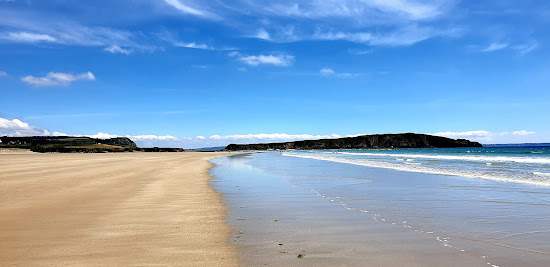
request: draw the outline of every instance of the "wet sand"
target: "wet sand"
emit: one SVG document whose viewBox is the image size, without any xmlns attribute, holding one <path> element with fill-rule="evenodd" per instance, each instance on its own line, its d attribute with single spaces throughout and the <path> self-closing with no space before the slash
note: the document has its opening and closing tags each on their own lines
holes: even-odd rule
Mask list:
<svg viewBox="0 0 550 267">
<path fill-rule="evenodd" d="M 209 159 L 227 153 L 210 153 L 186 152 L 182 153 L 65 154 L 0 154 L 0 265 L 34 266 L 39 265 L 65 266 L 70 265 L 113 265 L 232 266 L 239 266 L 238 251 L 227 242 L 232 229 L 226 224 L 226 210 L 220 194 L 209 186 Z"/>
<path fill-rule="evenodd" d="M 229 211 L 228 220 L 234 230 L 230 241 L 240 248 L 241 261 L 247 266 L 366 266 L 549 266 L 548 242 L 547 189 L 529 186 L 518 188 L 516 184 L 468 179 L 459 177 L 410 173 L 308 159 L 285 157 L 277 153 L 259 153 L 255 154 L 221 157 L 212 160 L 217 166 L 210 171 L 214 177 L 213 184 L 217 190 L 223 193 L 228 206 L 234 208 Z M 521 206 L 494 201 L 502 198 L 524 202 Z"/>
</svg>

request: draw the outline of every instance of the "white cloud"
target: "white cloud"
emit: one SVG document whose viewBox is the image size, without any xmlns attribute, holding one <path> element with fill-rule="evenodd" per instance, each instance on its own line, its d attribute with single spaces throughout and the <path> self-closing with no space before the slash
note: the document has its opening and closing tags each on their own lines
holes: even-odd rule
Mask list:
<svg viewBox="0 0 550 267">
<path fill-rule="evenodd" d="M 25 136 L 69 136 L 68 134 L 60 132 L 54 131 L 52 134 L 50 131 L 31 126 L 27 123 L 20 121 L 22 120 L 16 119 L 10 120 L 0 117 L 0 136 L 14 136 L 18 137 Z M 93 138 L 104 139 L 119 137 L 118 135 L 114 135 L 100 132 L 93 135 L 70 135 L 73 136 L 85 136 Z"/>
<path fill-rule="evenodd" d="M 0 118 L 0 136 L 37 136 L 50 135 L 49 131 L 30 126 L 28 123 L 25 123 L 18 119 L 9 120 L 4 118 Z"/>
<path fill-rule="evenodd" d="M 491 43 L 488 47 L 482 50 L 482 52 L 490 52 L 500 50 L 505 48 L 508 47 L 509 44 L 507 43 Z"/>
<path fill-rule="evenodd" d="M 58 17 L 51 17 L 40 15 L 28 15 L 23 16 L 16 13 L 6 13 L 0 15 L 0 28 L 11 29 L 4 31 L 0 31 L 0 39 L 11 42 L 36 44 L 46 42 L 61 45 L 72 45 L 87 46 L 112 47 L 117 46 L 126 50 L 139 51 L 152 51 L 159 48 L 155 45 L 146 45 L 140 43 L 151 43 L 149 36 L 141 32 L 132 33 L 134 32 L 99 26 L 85 26 L 70 20 L 62 20 Z"/>
<path fill-rule="evenodd" d="M 0 71 L 0 76 L 6 76 L 9 75 L 5 72 L 4 71 Z"/>
<path fill-rule="evenodd" d="M 357 77 L 360 75 L 357 73 L 338 73 L 333 70 L 333 69 L 324 67 L 320 70 L 320 74 L 323 76 L 329 77 L 348 78 L 352 78 Z"/>
<path fill-rule="evenodd" d="M 475 131 L 455 132 L 438 132 L 433 135 L 448 137 L 451 138 L 474 138 L 478 139 L 482 138 L 486 138 L 491 135 L 493 134 L 489 132 L 482 130 L 479 130 Z"/>
<path fill-rule="evenodd" d="M 533 132 L 525 130 L 521 130 L 509 132 L 491 132 L 483 130 L 477 130 L 475 131 L 453 132 L 440 132 L 433 134 L 438 136 L 442 136 L 455 139 L 466 139 L 483 143 L 518 143 L 539 142 L 543 141 L 538 137 L 536 136 L 536 132 Z"/>
<path fill-rule="evenodd" d="M 322 68 L 320 71 L 321 74 L 323 75 L 327 75 L 327 76 L 335 74 L 334 70 L 329 68 Z"/>
<path fill-rule="evenodd" d="M 418 20 L 429 19 L 437 16 L 441 14 L 440 6 L 437 5 L 438 3 L 434 1 L 424 1 L 422 2 L 418 1 L 398 0 L 374 0 L 366 3 L 373 6 L 374 8 L 391 13 L 403 15 L 413 20 Z"/>
<path fill-rule="evenodd" d="M 179 138 L 169 135 L 162 136 L 152 135 L 141 135 L 131 136 L 127 135 L 126 137 L 130 138 L 134 140 L 167 140 L 178 141 L 179 139 Z"/>
<path fill-rule="evenodd" d="M 511 133 L 514 135 L 519 135 L 523 136 L 528 135 L 537 134 L 534 132 L 530 132 L 525 130 L 521 130 L 519 131 L 515 131 Z"/>
<path fill-rule="evenodd" d="M 275 24 L 269 25 L 269 32 L 264 28 L 259 29 L 253 34 L 248 37 L 260 39 L 273 42 L 292 42 L 299 41 L 305 39 L 302 32 L 301 36 L 297 33 L 294 25 L 285 25 Z"/>
<path fill-rule="evenodd" d="M 335 17 L 352 19 L 361 22 L 367 20 L 371 23 L 380 23 L 427 20 L 432 19 L 444 13 L 447 7 L 451 5 L 452 1 L 447 1 L 429 0 L 425 1 L 409 0 L 373 0 L 369 1 L 345 0 L 315 0 L 311 1 L 304 1 L 297 3 L 286 1 L 280 1 L 262 8 L 273 15 L 279 16 L 298 17 L 302 17 L 314 19 Z"/>
<path fill-rule="evenodd" d="M 91 138 L 100 139 L 107 139 L 119 137 L 118 135 L 114 135 L 106 133 L 100 132 L 99 133 L 92 135 L 83 135 Z"/>
<path fill-rule="evenodd" d="M 265 0 L 251 1 L 247 0 L 225 1 L 168 0 L 150 2 L 155 8 L 143 14 L 121 14 L 121 20 L 130 18 L 132 22 L 138 17 L 142 17 L 146 20 L 152 16 L 166 15 L 166 10 L 178 12 L 204 18 L 217 20 L 222 18 L 210 11 L 215 10 L 220 14 L 227 14 L 221 26 L 238 27 L 242 32 L 237 34 L 277 42 L 290 42 L 304 40 L 328 40 L 313 35 L 318 26 L 328 35 L 339 36 L 336 40 L 345 40 L 373 45 L 409 45 L 430 38 L 441 35 L 439 30 L 416 26 L 417 30 L 400 30 L 406 25 L 432 25 L 436 28 L 446 27 L 431 22 L 453 7 L 457 1 L 425 0 L 314 0 L 296 1 L 292 0 L 270 1 Z M 162 49 L 163 41 L 156 38 L 154 33 L 101 26 L 87 26 L 74 21 L 63 20 L 47 13 L 20 15 L 14 12 L 0 17 L 0 24 L 5 31 L 0 33 L 0 39 L 16 42 L 27 42 L 32 43 L 49 42 L 64 45 L 98 46 L 112 53 L 121 53 L 125 54 Z M 219 50 L 200 42 L 181 42 L 180 46 L 200 49 Z M 123 4 L 114 4 L 116 8 Z M 135 11 L 142 10 L 135 7 Z"/>
<path fill-rule="evenodd" d="M 43 42 L 55 42 L 58 40 L 57 39 L 47 34 L 32 33 L 28 32 L 22 32 L 24 31 L 20 32 L 10 32 L 2 34 L 0 34 L 0 39 L 9 40 L 9 41 L 18 42 L 30 43 Z"/>
<path fill-rule="evenodd" d="M 211 18 L 215 17 L 214 15 L 208 12 L 191 7 L 183 3 L 179 0 L 164 0 L 167 4 L 171 6 L 184 13 L 193 15 L 207 18 Z"/>
<path fill-rule="evenodd" d="M 238 49 L 227 47 L 216 47 L 202 43 L 197 42 L 193 41 L 189 42 L 180 41 L 176 33 L 164 30 L 155 34 L 155 36 L 161 40 L 166 42 L 176 47 L 181 47 L 194 49 L 211 50 L 225 51 L 230 50 L 236 50 Z"/>
<path fill-rule="evenodd" d="M 373 53 L 373 49 L 360 50 L 356 49 L 351 49 L 347 51 L 351 54 L 358 55 L 366 55 L 371 54 Z"/>
<path fill-rule="evenodd" d="M 123 54 L 128 55 L 134 52 L 130 49 L 126 49 L 119 47 L 121 46 L 116 45 L 112 45 L 110 46 L 105 48 L 104 50 L 109 52 L 113 54 L 119 53 Z"/>
<path fill-rule="evenodd" d="M 45 77 L 26 76 L 20 79 L 22 81 L 32 85 L 39 86 L 68 86 L 73 82 L 79 80 L 86 80 L 95 81 L 95 76 L 90 72 L 84 73 L 76 75 L 64 73 L 49 72 Z"/>
<path fill-rule="evenodd" d="M 233 52 L 229 52 L 227 55 L 231 57 L 234 57 L 242 55 L 237 51 L 232 51 Z"/>
<path fill-rule="evenodd" d="M 539 47 L 539 43 L 535 41 L 532 41 L 527 43 L 515 46 L 514 49 L 518 51 L 521 55 L 524 55 L 529 53 L 533 51 Z"/>
<path fill-rule="evenodd" d="M 52 136 L 68 136 L 68 134 L 59 132 L 54 132 L 53 131 Z"/>
<path fill-rule="evenodd" d="M 269 55 L 247 56 L 239 56 L 238 60 L 249 65 L 253 66 L 257 66 L 261 64 L 279 66 L 284 67 L 292 65 L 294 61 L 294 56 L 290 55 L 286 55 L 282 54 L 284 55 Z"/>
<path fill-rule="evenodd" d="M 372 34 L 371 33 L 361 32 L 354 33 L 344 32 L 317 32 L 313 35 L 312 39 L 317 40 L 343 40 L 360 43 L 366 43 L 370 42 L 372 38 Z"/>
<path fill-rule="evenodd" d="M 252 36 L 259 39 L 267 40 L 271 40 L 271 37 L 269 33 L 264 29 L 260 29 L 255 36 Z"/>
<path fill-rule="evenodd" d="M 197 49 L 210 50 L 215 50 L 214 48 L 205 44 L 202 44 L 193 42 L 189 43 L 181 42 L 176 42 L 172 44 L 175 46 L 180 47 L 181 47 Z"/>
<path fill-rule="evenodd" d="M 405 27 L 388 30 L 382 33 L 358 32 L 333 32 L 329 31 L 325 32 L 318 29 L 310 38 L 313 40 L 342 40 L 357 43 L 367 44 L 373 46 L 408 46 L 432 38 L 439 36 L 455 36 L 461 33 L 459 29 L 437 30 L 431 27 L 420 27 L 416 25 L 411 25 Z"/>
</svg>

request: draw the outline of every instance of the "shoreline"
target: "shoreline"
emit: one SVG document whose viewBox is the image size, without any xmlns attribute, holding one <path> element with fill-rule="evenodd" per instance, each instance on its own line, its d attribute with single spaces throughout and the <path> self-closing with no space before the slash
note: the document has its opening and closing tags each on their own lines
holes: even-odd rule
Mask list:
<svg viewBox="0 0 550 267">
<path fill-rule="evenodd" d="M 507 265 L 546 266 L 548 262 L 546 224 L 548 211 L 543 204 L 549 192 L 531 186 L 484 180 L 475 180 L 459 177 L 417 173 L 301 158 L 288 158 L 275 153 L 259 153 L 240 157 L 226 157 L 213 160 L 218 167 L 212 170 L 217 190 L 222 192 L 230 209 L 228 219 L 234 230 L 231 242 L 240 248 L 241 261 L 247 266 L 273 265 L 278 266 L 302 265 L 307 266 L 437 266 L 442 264 L 450 266 L 486 266 Z"/>
<path fill-rule="evenodd" d="M 230 244 L 229 240 L 232 230 L 227 221 L 227 208 L 221 194 L 211 186 L 209 170 L 214 165 L 208 161 L 213 158 L 228 155 L 224 153 L 183 152 L 178 153 L 68 154 L 22 154 L 0 153 L 0 182 L 2 189 L 0 196 L 0 265 L 156 265 L 201 266 L 239 266 L 238 249 Z"/>
</svg>

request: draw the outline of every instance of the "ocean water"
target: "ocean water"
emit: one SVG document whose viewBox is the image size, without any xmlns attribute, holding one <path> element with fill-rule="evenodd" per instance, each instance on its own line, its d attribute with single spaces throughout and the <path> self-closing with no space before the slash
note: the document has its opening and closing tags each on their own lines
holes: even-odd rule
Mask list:
<svg viewBox="0 0 550 267">
<path fill-rule="evenodd" d="M 550 266 L 550 176 L 549 148 L 518 148 L 355 150 L 330 150 L 270 152 L 217 158 L 212 172 L 214 176 L 213 185 L 221 192 L 230 207 L 229 222 L 236 228 L 232 241 L 241 247 L 245 264 L 253 265 L 354 266 L 372 265 L 383 266 L 405 265 L 410 266 Z M 298 253 L 305 253 L 308 257 L 296 262 Z"/>
<path fill-rule="evenodd" d="M 478 178 L 546 186 L 550 186 L 550 146 L 526 146 L 524 147 L 503 147 L 469 148 L 419 149 L 389 149 L 367 150 L 317 150 L 284 152 L 285 156 L 299 157 L 352 164 L 373 167 L 386 168 L 414 172 L 448 175 L 454 175 L 471 178 Z"/>
</svg>

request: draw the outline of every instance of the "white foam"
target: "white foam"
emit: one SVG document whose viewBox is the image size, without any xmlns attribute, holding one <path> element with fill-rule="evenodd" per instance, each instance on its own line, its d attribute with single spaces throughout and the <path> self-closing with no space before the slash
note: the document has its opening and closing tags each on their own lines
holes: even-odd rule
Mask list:
<svg viewBox="0 0 550 267">
<path fill-rule="evenodd" d="M 523 157 L 517 157 L 495 156 L 485 156 L 467 155 L 463 156 L 449 155 L 441 155 L 433 154 L 435 155 L 415 154 L 401 154 L 379 153 L 369 153 L 367 152 L 363 153 L 341 152 L 337 153 L 348 155 L 366 156 L 387 157 L 410 158 L 435 159 L 455 160 L 472 161 L 497 162 L 508 162 L 527 163 L 546 164 L 550 164 L 550 157 L 531 157 L 527 156 Z"/>
<path fill-rule="evenodd" d="M 469 178 L 478 178 L 497 181 L 520 183 L 547 187 L 550 186 L 550 180 L 545 179 L 541 180 L 524 179 L 513 176 L 509 177 L 502 176 L 498 176 L 494 174 L 480 171 L 467 170 L 445 169 L 434 168 L 413 164 L 397 164 L 360 159 L 348 159 L 344 158 L 307 154 L 302 155 L 298 154 L 289 153 L 282 156 L 286 156 L 336 162 L 357 165 L 371 167 L 393 169 L 403 171 L 445 175 L 457 176 Z M 536 172 L 537 175 L 546 177 L 545 173 Z"/>
</svg>

